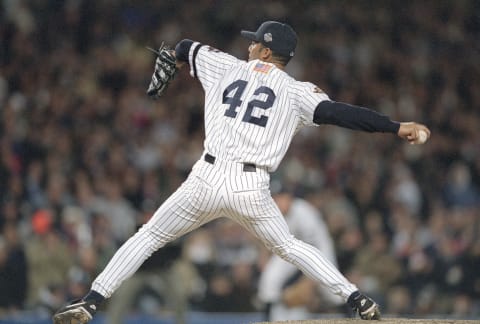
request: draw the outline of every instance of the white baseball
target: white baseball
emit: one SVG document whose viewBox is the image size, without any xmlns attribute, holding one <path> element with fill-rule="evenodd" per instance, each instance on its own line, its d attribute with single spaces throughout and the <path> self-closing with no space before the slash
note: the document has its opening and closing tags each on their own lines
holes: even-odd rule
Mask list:
<svg viewBox="0 0 480 324">
<path fill-rule="evenodd" d="M 423 130 L 419 130 L 418 133 L 418 137 L 416 141 L 416 144 L 423 144 L 427 141 L 428 137 L 428 136 L 427 132 Z"/>
</svg>

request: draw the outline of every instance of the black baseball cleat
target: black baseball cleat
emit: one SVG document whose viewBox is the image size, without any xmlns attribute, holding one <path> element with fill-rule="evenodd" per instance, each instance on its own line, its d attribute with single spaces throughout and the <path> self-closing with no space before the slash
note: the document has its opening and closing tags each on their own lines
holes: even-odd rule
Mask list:
<svg viewBox="0 0 480 324">
<path fill-rule="evenodd" d="M 76 300 L 56 312 L 53 317 L 53 324 L 69 324 L 74 323 L 83 324 L 87 323 L 91 321 L 97 310 L 97 306 L 91 301 Z M 71 320 L 77 320 L 75 322 Z"/>
<path fill-rule="evenodd" d="M 361 319 L 366 320 L 380 320 L 380 313 L 378 304 L 376 303 L 370 298 L 364 295 L 357 291 L 352 293 L 347 302 L 353 310 L 353 311 L 359 315 Z"/>
</svg>

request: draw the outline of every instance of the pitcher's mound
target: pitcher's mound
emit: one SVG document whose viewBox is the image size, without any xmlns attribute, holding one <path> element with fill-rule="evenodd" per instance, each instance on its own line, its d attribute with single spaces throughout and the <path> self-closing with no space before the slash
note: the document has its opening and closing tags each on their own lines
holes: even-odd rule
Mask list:
<svg viewBox="0 0 480 324">
<path fill-rule="evenodd" d="M 285 321 L 269 322 L 255 323 L 258 324 L 377 324 L 375 323 L 382 324 L 477 324 L 480 322 L 477 320 L 457 320 L 451 319 L 447 320 L 441 319 L 417 319 L 395 318 L 385 318 L 379 321 L 367 321 L 359 319 L 323 319 L 311 320 L 291 321 L 293 320 Z"/>
</svg>

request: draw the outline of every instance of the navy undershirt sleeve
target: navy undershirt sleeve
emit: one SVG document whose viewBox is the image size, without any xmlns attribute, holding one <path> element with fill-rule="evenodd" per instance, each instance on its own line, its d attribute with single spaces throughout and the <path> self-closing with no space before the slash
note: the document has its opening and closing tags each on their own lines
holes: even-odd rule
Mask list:
<svg viewBox="0 0 480 324">
<path fill-rule="evenodd" d="M 368 132 L 387 132 L 397 134 L 400 126 L 400 123 L 393 121 L 388 117 L 370 109 L 349 104 L 340 102 L 330 101 L 326 100 L 319 103 L 315 109 L 313 121 L 317 124 L 329 124 L 351 129 L 354 130 L 360 130 Z"/>
<path fill-rule="evenodd" d="M 191 47 L 193 43 L 193 41 L 189 39 L 184 39 L 178 43 L 175 48 L 175 52 L 176 58 L 177 60 L 186 62 L 188 63 L 189 52 Z"/>
</svg>

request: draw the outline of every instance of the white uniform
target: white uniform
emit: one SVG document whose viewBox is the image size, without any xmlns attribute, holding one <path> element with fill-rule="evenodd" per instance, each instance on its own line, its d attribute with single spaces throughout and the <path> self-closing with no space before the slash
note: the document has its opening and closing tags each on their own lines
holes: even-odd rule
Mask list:
<svg viewBox="0 0 480 324">
<path fill-rule="evenodd" d="M 132 275 L 153 252 L 173 240 L 220 216 L 226 216 L 239 223 L 257 237 L 273 252 L 296 266 L 309 277 L 325 285 L 331 292 L 341 296 L 345 302 L 352 292 L 357 290 L 318 249 L 294 238 L 290 233 L 287 224 L 270 194 L 269 187 L 269 173 L 275 170 L 285 154 L 293 136 L 301 127 L 313 125 L 313 112 L 318 103 L 329 98 L 311 83 L 298 82 L 273 65 L 257 60 L 246 62 L 207 46 L 195 43 L 190 47 L 189 58 L 191 74 L 199 79 L 205 91 L 205 151 L 186 180 L 157 210 L 149 221 L 119 249 L 104 270 L 92 284 L 92 289 L 106 297 L 110 296 L 123 281 Z"/>
<path fill-rule="evenodd" d="M 261 275 L 259 283 L 258 295 L 261 301 L 272 304 L 269 320 L 285 320 L 294 319 L 299 320 L 304 319 L 308 319 L 311 315 L 306 307 L 298 307 L 290 308 L 284 305 L 281 301 L 282 291 L 284 286 L 298 271 L 296 267 L 277 256 L 273 255 L 268 262 Z M 333 241 L 321 214 L 316 208 L 306 201 L 298 198 L 294 198 L 288 211 L 285 216 L 286 221 L 292 234 L 297 238 L 319 249 L 332 264 L 336 265 L 336 256 Z M 335 306 L 343 302 L 339 296 L 332 294 L 321 285 L 320 292 L 324 301 L 327 304 Z"/>
</svg>

